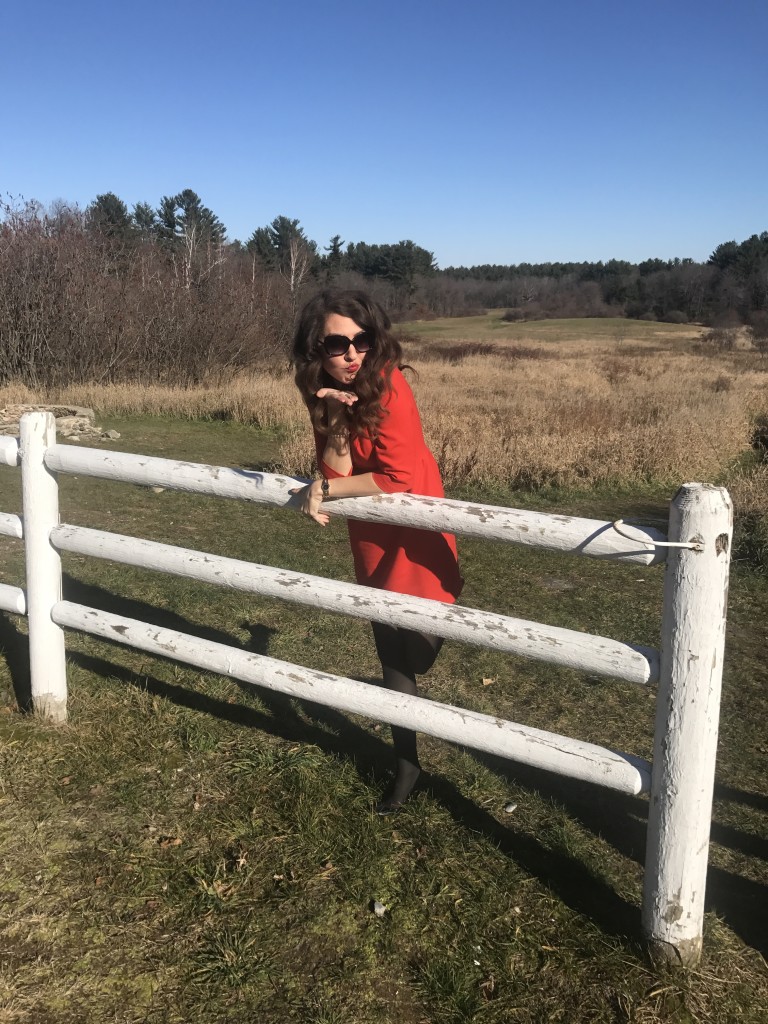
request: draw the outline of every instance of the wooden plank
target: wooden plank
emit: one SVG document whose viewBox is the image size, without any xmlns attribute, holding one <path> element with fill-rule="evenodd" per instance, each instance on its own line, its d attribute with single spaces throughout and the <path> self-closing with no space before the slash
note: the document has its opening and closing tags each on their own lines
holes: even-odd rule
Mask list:
<svg viewBox="0 0 768 1024">
<path fill-rule="evenodd" d="M 19 465 L 20 461 L 19 443 L 16 437 L 0 436 L 0 465 L 10 466 L 14 467 Z"/>
<path fill-rule="evenodd" d="M 658 679 L 658 652 L 650 648 L 622 643 L 616 640 L 474 609 L 395 593 L 135 538 L 63 524 L 52 531 L 50 540 L 59 550 L 115 561 L 320 608 L 333 612 L 405 627 L 597 675 L 613 677 L 644 685 Z"/>
<path fill-rule="evenodd" d="M 653 546 L 665 536 L 652 528 L 623 527 L 637 537 L 636 542 L 621 535 L 607 522 L 407 494 L 383 494 L 373 497 L 355 498 L 329 502 L 323 508 L 330 514 L 363 521 L 389 523 L 442 531 L 609 560 L 649 565 L 665 561 L 667 550 Z M 52 470 L 118 481 L 262 503 L 276 507 L 297 508 L 296 498 L 290 495 L 290 489 L 305 485 L 305 480 L 287 476 L 226 468 L 139 455 L 55 444 L 46 456 L 46 463 Z"/>
<path fill-rule="evenodd" d="M 23 539 L 23 524 L 22 519 L 18 516 L 13 514 L 0 512 L 0 535 L 9 536 L 19 539 Z"/>
<path fill-rule="evenodd" d="M 684 485 L 672 501 L 670 523 L 671 540 L 699 541 L 699 549 L 673 548 L 666 570 L 662 628 L 663 639 L 654 746 L 655 775 L 649 810 L 643 913 L 643 927 L 653 949 L 665 958 L 691 966 L 699 961 L 702 949 L 704 906 L 719 719 L 732 527 L 732 504 L 726 489 L 692 482 Z"/>
<path fill-rule="evenodd" d="M 55 418 L 51 412 L 32 412 L 23 415 L 20 420 L 21 444 L 23 453 L 22 474 L 27 612 L 29 624 L 29 643 L 31 694 L 34 709 L 37 714 L 60 723 L 67 718 L 67 688 L 64 637 L 63 631 L 51 620 L 51 607 L 62 598 L 62 580 L 60 556 L 50 542 L 50 532 L 59 522 L 58 487 L 56 477 L 45 464 L 45 451 L 55 440 Z"/>
<path fill-rule="evenodd" d="M 0 610 L 6 611 L 22 615 L 26 615 L 26 601 L 25 594 L 20 588 L 5 584 L 0 584 Z"/>
<path fill-rule="evenodd" d="M 56 604 L 51 615 L 60 626 L 75 629 L 154 654 L 295 697 L 418 730 L 464 746 L 489 752 L 518 762 L 635 795 L 648 790 L 650 783 L 650 766 L 643 759 L 619 753 L 598 746 L 422 698 L 384 690 L 376 686 L 298 666 L 66 601 Z"/>
</svg>

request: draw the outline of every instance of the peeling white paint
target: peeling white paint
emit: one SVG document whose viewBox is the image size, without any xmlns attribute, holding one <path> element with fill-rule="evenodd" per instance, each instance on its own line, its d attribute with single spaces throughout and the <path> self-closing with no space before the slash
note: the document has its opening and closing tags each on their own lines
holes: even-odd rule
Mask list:
<svg viewBox="0 0 768 1024">
<path fill-rule="evenodd" d="M 172 650 L 175 660 L 299 698 L 307 698 L 321 704 L 410 728 L 533 766 L 635 795 L 648 790 L 650 783 L 650 766 L 640 760 L 588 743 L 429 700 L 385 690 L 377 686 L 286 663 L 210 641 L 62 600 L 53 607 L 52 618 L 58 625 L 113 640 L 117 630 L 125 644 L 163 657 Z"/>
<path fill-rule="evenodd" d="M 638 541 L 631 540 L 617 533 L 609 522 L 532 512 L 408 494 L 396 494 L 330 501 L 323 508 L 330 515 L 371 522 L 390 523 L 545 548 L 603 559 L 651 565 L 666 559 L 666 549 L 653 547 L 654 542 L 665 539 L 663 534 L 650 528 L 632 527 Z M 125 482 L 261 503 L 279 507 L 298 508 L 297 498 L 289 492 L 307 481 L 285 476 L 93 449 L 54 445 L 46 455 L 46 464 L 52 470 Z"/>
<path fill-rule="evenodd" d="M 14 467 L 18 465 L 20 460 L 20 448 L 18 440 L 14 437 L 0 436 L 0 465 L 10 466 Z"/>
<path fill-rule="evenodd" d="M 62 630 L 50 618 L 51 607 L 61 598 L 62 581 L 60 556 L 50 542 L 50 532 L 59 523 L 58 487 L 56 478 L 44 463 L 46 450 L 55 442 L 55 418 L 51 412 L 34 412 L 22 415 L 20 422 L 20 443 L 22 454 L 22 488 L 26 574 L 26 599 L 29 630 L 30 681 L 33 707 L 40 714 L 59 720 L 66 719 L 67 688 L 64 637 Z"/>
<path fill-rule="evenodd" d="M 23 539 L 23 524 L 22 520 L 19 516 L 7 513 L 0 512 L 0 535 L 9 536 L 19 539 Z"/>
<path fill-rule="evenodd" d="M 655 736 L 653 785 L 649 815 L 642 925 L 649 940 L 661 952 L 693 965 L 701 953 L 705 890 L 718 729 L 728 581 L 728 552 L 732 533 L 732 505 L 726 490 L 708 485 L 685 484 L 672 501 L 669 534 L 672 541 L 701 537 L 702 551 L 672 548 L 666 569 L 663 615 L 661 662 Z"/>
<path fill-rule="evenodd" d="M 51 541 L 58 550 L 106 559 L 280 599 L 284 599 L 339 613 L 419 630 L 457 640 L 590 673 L 647 685 L 658 678 L 658 653 L 654 649 L 466 607 L 427 600 L 191 550 L 132 537 L 63 524 L 51 531 Z"/>
</svg>

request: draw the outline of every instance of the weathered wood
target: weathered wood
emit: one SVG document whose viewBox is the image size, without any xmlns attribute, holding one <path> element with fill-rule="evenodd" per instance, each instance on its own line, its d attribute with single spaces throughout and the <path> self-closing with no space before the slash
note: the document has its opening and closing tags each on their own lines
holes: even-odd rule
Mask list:
<svg viewBox="0 0 768 1024">
<path fill-rule="evenodd" d="M 20 588 L 5 584 L 0 584 L 0 610 L 6 611 L 21 615 L 26 615 L 26 600 L 24 592 Z"/>
<path fill-rule="evenodd" d="M 0 465 L 15 466 L 19 465 L 19 441 L 14 437 L 0 436 Z"/>
<path fill-rule="evenodd" d="M 22 520 L 19 516 L 7 513 L 0 512 L 0 535 L 8 536 L 20 539 L 23 537 L 23 525 Z"/>
<path fill-rule="evenodd" d="M 607 676 L 642 684 L 658 680 L 658 653 L 650 648 L 620 643 L 615 640 L 469 608 L 389 592 L 135 538 L 63 524 L 52 531 L 51 541 L 59 550 L 116 561 L 324 609 L 328 611 L 409 628 L 598 675 Z"/>
<path fill-rule="evenodd" d="M 51 620 L 51 607 L 61 599 L 62 578 L 60 557 L 50 542 L 50 532 L 59 522 L 58 487 L 55 476 L 44 464 L 45 449 L 55 442 L 55 418 L 50 412 L 27 413 L 20 419 L 20 431 L 22 458 L 22 494 L 23 498 L 27 612 L 29 625 L 30 674 L 32 703 L 36 713 L 56 721 L 64 721 L 66 717 L 67 688 L 63 631 Z"/>
<path fill-rule="evenodd" d="M 302 699 L 405 726 L 467 746 L 567 776 L 635 795 L 649 789 L 651 768 L 644 760 L 565 737 L 512 723 L 494 717 L 387 690 L 368 684 L 280 661 L 66 601 L 56 604 L 51 615 L 60 626 L 75 629 L 167 658 Z"/>
<path fill-rule="evenodd" d="M 615 531 L 609 522 L 502 508 L 474 503 L 405 494 L 383 495 L 328 502 L 324 508 L 329 514 L 366 521 L 397 524 L 543 548 L 603 559 L 649 565 L 664 561 L 667 550 L 653 546 L 665 536 L 652 528 L 623 527 L 637 537 L 636 543 Z M 307 482 L 301 478 L 225 468 L 126 453 L 56 445 L 47 454 L 47 466 L 56 471 L 215 496 L 233 498 L 275 506 L 297 508 L 297 500 L 289 491 Z"/>
<path fill-rule="evenodd" d="M 701 954 L 705 890 L 721 689 L 733 506 L 726 490 L 706 484 L 684 484 L 672 502 L 670 518 L 670 540 L 697 541 L 701 550 L 672 549 L 667 566 L 664 595 L 660 678 L 655 733 L 653 786 L 650 800 L 642 925 L 653 948 L 660 954 L 684 964 L 696 964 Z"/>
</svg>

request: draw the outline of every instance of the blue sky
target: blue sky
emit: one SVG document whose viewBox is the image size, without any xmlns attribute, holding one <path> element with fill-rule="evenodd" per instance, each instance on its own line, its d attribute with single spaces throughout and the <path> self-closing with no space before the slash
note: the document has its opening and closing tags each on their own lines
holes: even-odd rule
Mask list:
<svg viewBox="0 0 768 1024">
<path fill-rule="evenodd" d="M 408 238 L 433 251 L 440 265 L 687 256 L 704 261 L 717 244 L 768 229 L 768 4 L 763 0 L 393 0 L 383 3 L 238 0 L 110 3 L 15 0 L 0 7 L 0 194 L 87 204 L 99 193 L 114 191 L 131 206 L 191 187 L 241 241 L 280 213 L 297 219 L 322 247 L 337 232 L 345 241 L 394 242 Z"/>
</svg>

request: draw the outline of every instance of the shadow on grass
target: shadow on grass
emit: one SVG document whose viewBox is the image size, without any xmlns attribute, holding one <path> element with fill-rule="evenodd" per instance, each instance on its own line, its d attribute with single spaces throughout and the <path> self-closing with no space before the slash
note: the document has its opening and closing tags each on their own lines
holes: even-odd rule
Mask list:
<svg viewBox="0 0 768 1024">
<path fill-rule="evenodd" d="M 233 704 L 141 674 L 102 658 L 81 652 L 69 652 L 68 658 L 82 669 L 101 677 L 110 677 L 168 699 L 178 705 L 288 741 L 312 744 L 327 754 L 349 758 L 363 779 L 381 783 L 393 749 L 380 737 L 331 708 L 241 683 L 248 695 L 256 689 L 264 710 Z M 595 922 L 605 933 L 636 942 L 641 941 L 639 911 L 573 856 L 546 848 L 533 837 L 506 826 L 461 793 L 447 779 L 424 772 L 421 784 L 449 811 L 457 823 L 490 841 L 572 909 Z M 618 852 L 642 865 L 644 857 L 647 805 L 644 801 L 477 753 L 476 757 L 500 776 L 558 803 L 587 829 L 610 843 Z M 244 624 L 251 634 L 245 647 L 223 631 L 193 623 L 178 614 L 65 577 L 65 594 L 70 600 L 258 654 L 267 655 L 273 630 L 256 624 Z M 712 865 L 708 874 L 707 908 L 717 912 L 744 941 L 764 953 L 768 944 L 762 925 L 767 914 L 765 886 Z M 0 646 L 5 652 L 19 708 L 28 708 L 30 701 L 28 638 L 0 615 Z M 736 829 L 714 824 L 713 839 L 750 856 L 765 856 L 765 843 Z M 722 787 L 717 795 L 764 807 L 763 797 Z"/>
<path fill-rule="evenodd" d="M 638 908 L 621 897 L 609 886 L 590 872 L 580 861 L 567 854 L 545 848 L 531 836 L 502 824 L 486 811 L 457 791 L 453 785 L 441 778 L 430 777 L 425 783 L 435 797 L 445 805 L 457 823 L 489 839 L 506 855 L 555 894 L 570 908 L 590 919 L 607 934 L 637 942 L 641 940 L 640 924 Z"/>
<path fill-rule="evenodd" d="M 516 785 L 538 792 L 540 796 L 557 804 L 593 834 L 598 835 L 622 855 L 644 866 L 647 825 L 647 801 L 573 780 L 473 752 L 479 761 Z M 768 952 L 768 936 L 764 923 L 768 915 L 768 886 L 710 863 L 708 867 L 705 909 L 716 913 L 744 942 L 764 955 Z M 764 838 L 712 821 L 711 840 L 756 860 L 765 860 L 768 856 L 768 843 Z M 558 877 L 546 883 L 567 902 L 609 930 L 596 915 L 602 912 L 589 904 L 591 900 L 601 898 L 590 875 L 592 892 L 586 906 L 578 906 L 560 890 Z M 716 785 L 715 796 L 761 807 L 766 806 L 763 796 Z M 637 910 L 633 908 L 634 920 L 637 928 Z M 631 937 L 632 931 L 623 932 Z"/>
<path fill-rule="evenodd" d="M 67 657 L 80 668 L 101 677 L 117 679 L 192 710 L 290 741 L 312 744 L 327 754 L 349 758 L 362 778 L 382 785 L 392 759 L 392 748 L 379 735 L 358 725 L 337 710 L 256 687 L 258 696 L 266 711 L 242 705 L 238 706 L 134 671 L 104 658 L 82 652 L 70 651 Z M 464 796 L 447 779 L 424 772 L 422 785 L 449 810 L 457 823 L 491 841 L 574 909 L 593 919 L 605 932 L 633 939 L 639 938 L 637 909 L 619 896 L 607 885 L 592 875 L 580 862 L 567 854 L 546 850 L 534 838 L 507 828 Z M 257 624 L 246 624 L 252 636 L 245 648 L 223 631 L 197 625 L 177 614 L 134 599 L 119 597 L 99 587 L 67 577 L 64 584 L 67 599 L 142 621 L 146 621 L 259 654 L 267 654 L 272 631 Z M 25 653 L 22 649 L 14 663 L 20 666 Z M 243 690 L 250 694 L 255 688 L 241 683 Z"/>
<path fill-rule="evenodd" d="M 311 744 L 327 754 L 349 759 L 363 780 L 383 784 L 383 776 L 392 756 L 392 748 L 375 734 L 357 726 L 343 715 L 324 706 L 295 701 L 281 695 L 258 689 L 259 698 L 270 710 L 266 712 L 253 708 L 234 705 L 159 679 L 136 674 L 129 669 L 98 657 L 77 652 L 70 654 L 70 660 L 83 670 L 121 681 L 193 710 L 294 743 Z M 447 809 L 458 824 L 490 841 L 573 909 L 594 921 L 605 933 L 633 941 L 640 941 L 638 910 L 571 856 L 545 849 L 533 838 L 504 826 L 462 794 L 447 779 L 424 772 L 420 788 L 427 791 Z M 298 706 L 310 716 L 311 722 L 299 715 Z"/>
<path fill-rule="evenodd" d="M 20 631 L 6 616 L 0 613 L 0 650 L 4 655 L 8 666 L 15 699 L 19 709 L 23 712 L 32 711 L 31 689 L 28 636 Z"/>
<path fill-rule="evenodd" d="M 304 716 L 321 727 L 347 739 L 351 751 L 354 747 L 353 737 L 360 733 L 360 749 L 370 745 L 371 734 L 357 728 L 342 713 L 310 701 L 301 701 L 283 694 L 236 680 L 237 685 L 249 696 L 257 691 L 260 702 L 271 712 L 267 716 L 252 709 L 212 701 L 203 694 L 154 680 L 155 692 L 189 708 L 252 727 L 283 738 L 311 743 L 318 742 Z M 268 655 L 269 643 L 275 629 L 257 623 L 245 622 L 240 625 L 250 633 L 249 643 L 242 645 L 236 637 L 221 630 L 195 623 L 176 613 L 135 599 L 119 596 L 98 586 L 86 583 L 64 574 L 64 596 L 68 600 L 124 617 L 131 618 L 259 655 Z M 139 677 L 129 670 L 100 659 L 72 652 L 67 655 L 71 661 L 99 675 L 111 675 L 138 686 Z M 283 730 L 270 728 L 276 721 L 286 726 Z"/>
</svg>

